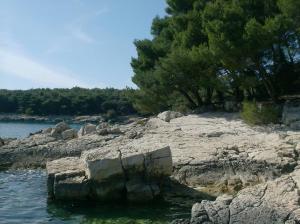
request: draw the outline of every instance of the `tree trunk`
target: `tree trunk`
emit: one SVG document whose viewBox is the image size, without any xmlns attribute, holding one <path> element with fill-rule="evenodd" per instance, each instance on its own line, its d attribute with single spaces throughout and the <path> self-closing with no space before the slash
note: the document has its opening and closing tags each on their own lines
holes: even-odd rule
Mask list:
<svg viewBox="0 0 300 224">
<path fill-rule="evenodd" d="M 188 93 L 183 90 L 179 90 L 180 93 L 187 99 L 191 106 L 191 109 L 193 109 L 197 108 L 197 105 L 189 95 Z"/>
<path fill-rule="evenodd" d="M 210 105 L 212 100 L 213 90 L 212 88 L 208 87 L 206 90 L 206 103 L 205 101 L 206 105 Z"/>
<path fill-rule="evenodd" d="M 197 101 L 197 107 L 200 107 L 203 103 L 198 91 L 199 90 L 195 90 L 194 92 L 193 90 L 193 95 L 194 95 Z"/>
<path fill-rule="evenodd" d="M 277 95 L 273 84 L 269 78 L 268 76 L 267 78 L 267 73 L 264 68 L 263 69 L 259 62 L 256 62 L 256 65 L 262 79 L 264 85 L 268 93 L 268 94 L 272 100 L 274 102 L 278 102 L 278 97 Z"/>
</svg>

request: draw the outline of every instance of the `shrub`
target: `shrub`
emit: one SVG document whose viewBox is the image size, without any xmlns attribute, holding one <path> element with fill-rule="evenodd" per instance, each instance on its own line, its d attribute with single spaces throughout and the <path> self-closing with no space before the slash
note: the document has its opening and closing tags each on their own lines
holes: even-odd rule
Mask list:
<svg viewBox="0 0 300 224">
<path fill-rule="evenodd" d="M 252 125 L 256 125 L 274 123 L 279 123 L 281 115 L 281 108 L 277 105 L 270 103 L 263 103 L 257 104 L 256 102 L 252 102 L 246 101 L 247 102 L 243 102 L 243 107 L 241 115 L 245 122 Z"/>
</svg>

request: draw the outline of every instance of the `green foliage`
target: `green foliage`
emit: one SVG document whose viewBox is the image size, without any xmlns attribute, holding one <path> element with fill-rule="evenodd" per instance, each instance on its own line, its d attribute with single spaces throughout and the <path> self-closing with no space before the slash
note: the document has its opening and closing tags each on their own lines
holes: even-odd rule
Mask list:
<svg viewBox="0 0 300 224">
<path fill-rule="evenodd" d="M 241 114 L 242 118 L 249 124 L 254 125 L 266 124 L 273 123 L 277 123 L 280 121 L 281 111 L 279 107 L 271 103 L 261 104 L 258 106 L 256 102 L 245 101 L 244 103 L 243 101 L 243 108 Z"/>
<path fill-rule="evenodd" d="M 134 72 L 133 81 L 139 88 L 134 99 L 134 104 L 137 109 L 151 113 L 157 112 L 166 108 L 173 108 L 179 94 L 184 101 L 183 105 L 187 105 L 191 109 L 226 100 L 226 98 L 233 98 L 237 101 L 247 100 L 272 100 L 276 103 L 280 95 L 295 93 L 300 91 L 300 19 L 299 15 L 300 5 L 298 0 L 171 0 L 167 0 L 167 16 L 161 18 L 157 17 L 153 20 L 152 31 L 153 39 L 139 40 L 135 41 L 138 57 L 132 59 L 132 65 Z"/>
<path fill-rule="evenodd" d="M 19 90 L 14 91 L 6 90 L 0 90 L 0 113 L 24 113 L 30 115 L 87 115 L 113 113 L 110 111 L 114 111 L 114 115 L 127 115 L 135 113 L 135 111 L 126 93 L 127 90 L 105 89 L 85 89 L 76 87 L 71 89 L 35 89 L 23 91 Z"/>
</svg>

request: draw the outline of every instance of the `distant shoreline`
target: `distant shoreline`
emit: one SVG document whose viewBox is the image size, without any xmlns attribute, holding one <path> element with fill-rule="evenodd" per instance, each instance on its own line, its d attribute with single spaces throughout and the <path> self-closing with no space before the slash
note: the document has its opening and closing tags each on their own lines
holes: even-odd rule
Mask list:
<svg viewBox="0 0 300 224">
<path fill-rule="evenodd" d="M 99 115 L 95 115 L 77 116 L 70 116 L 58 115 L 40 116 L 36 115 L 16 114 L 0 114 L 0 122 L 24 122 L 33 123 L 31 122 L 38 123 L 45 123 L 54 124 L 59 122 L 64 121 L 71 123 L 79 123 L 77 124 L 90 122 L 93 123 L 98 123 L 103 120 L 103 116 Z"/>
<path fill-rule="evenodd" d="M 81 116 L 55 115 L 41 116 L 37 115 L 15 114 L 10 114 L 0 113 L 0 122 L 13 122 L 34 123 L 41 123 L 56 124 L 63 121 L 74 124 L 80 124 L 91 123 L 96 124 L 107 121 L 103 115 L 79 115 Z M 130 116 L 118 116 L 114 120 L 118 123 L 122 123 L 138 117 L 133 115 L 132 115 Z"/>
</svg>

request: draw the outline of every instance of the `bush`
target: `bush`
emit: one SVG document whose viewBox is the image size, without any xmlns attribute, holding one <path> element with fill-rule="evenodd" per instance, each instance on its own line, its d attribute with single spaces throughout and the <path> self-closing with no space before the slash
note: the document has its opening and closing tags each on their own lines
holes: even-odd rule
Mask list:
<svg viewBox="0 0 300 224">
<path fill-rule="evenodd" d="M 263 103 L 257 104 L 256 102 L 252 102 L 246 101 L 248 102 L 243 102 L 243 107 L 241 115 L 245 122 L 252 125 L 256 125 L 274 123 L 279 123 L 281 115 L 281 110 L 279 106 L 271 103 Z"/>
</svg>

